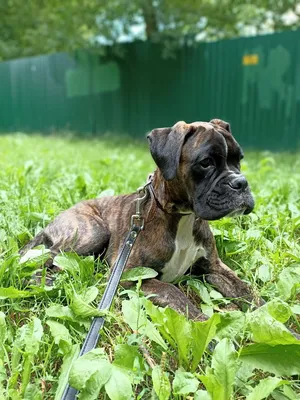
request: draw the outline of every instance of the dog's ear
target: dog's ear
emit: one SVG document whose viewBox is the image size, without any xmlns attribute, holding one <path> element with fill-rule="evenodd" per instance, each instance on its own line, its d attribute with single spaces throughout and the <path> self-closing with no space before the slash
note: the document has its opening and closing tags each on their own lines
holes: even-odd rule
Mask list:
<svg viewBox="0 0 300 400">
<path fill-rule="evenodd" d="M 166 180 L 171 180 L 175 178 L 177 169 L 179 163 L 182 147 L 187 133 L 192 129 L 195 128 L 187 124 L 183 121 L 180 121 L 171 128 L 160 128 L 152 130 L 147 136 L 149 142 L 151 155 Z"/>
<path fill-rule="evenodd" d="M 231 132 L 231 128 L 229 123 L 225 121 L 218 119 L 213 119 L 209 122 L 213 124 L 218 125 L 229 132 L 230 134 Z"/>
</svg>

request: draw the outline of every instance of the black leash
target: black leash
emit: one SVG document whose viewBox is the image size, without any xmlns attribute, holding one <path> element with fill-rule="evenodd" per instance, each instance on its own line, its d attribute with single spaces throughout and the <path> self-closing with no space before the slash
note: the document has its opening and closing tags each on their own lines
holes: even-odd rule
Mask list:
<svg viewBox="0 0 300 400">
<path fill-rule="evenodd" d="M 149 181 L 143 188 L 139 189 L 139 193 L 143 196 L 136 198 L 136 214 L 132 215 L 131 220 L 131 227 L 129 231 L 115 263 L 102 298 L 98 308 L 100 310 L 109 309 L 111 305 L 123 272 L 134 244 L 140 231 L 144 229 L 144 219 L 141 214 L 141 206 L 147 198 L 149 194 L 149 186 L 151 182 Z M 100 333 L 105 321 L 103 317 L 95 317 L 93 320 L 80 352 L 79 357 L 96 347 L 100 337 Z M 67 384 L 63 394 L 61 400 L 74 400 L 78 392 L 76 389 Z"/>
</svg>

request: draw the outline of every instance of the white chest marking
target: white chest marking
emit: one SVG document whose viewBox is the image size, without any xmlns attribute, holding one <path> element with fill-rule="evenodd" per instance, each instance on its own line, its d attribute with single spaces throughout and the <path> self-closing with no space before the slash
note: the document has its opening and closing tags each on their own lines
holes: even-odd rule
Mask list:
<svg viewBox="0 0 300 400">
<path fill-rule="evenodd" d="M 162 270 L 161 280 L 167 282 L 171 282 L 179 277 L 183 276 L 188 269 L 197 259 L 201 257 L 205 257 L 206 253 L 205 249 L 200 244 L 196 245 L 193 235 L 193 229 L 195 218 L 195 214 L 191 214 L 181 217 L 178 226 L 175 241 L 175 250 L 170 260 L 167 262 Z"/>
</svg>

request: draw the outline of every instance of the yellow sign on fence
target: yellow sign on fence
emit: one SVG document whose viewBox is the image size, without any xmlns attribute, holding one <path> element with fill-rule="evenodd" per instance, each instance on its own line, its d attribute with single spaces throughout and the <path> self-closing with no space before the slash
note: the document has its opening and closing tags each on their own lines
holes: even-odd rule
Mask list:
<svg viewBox="0 0 300 400">
<path fill-rule="evenodd" d="M 248 54 L 244 55 L 242 60 L 242 64 L 247 66 L 250 65 L 257 65 L 259 62 L 259 58 L 258 54 Z"/>
</svg>

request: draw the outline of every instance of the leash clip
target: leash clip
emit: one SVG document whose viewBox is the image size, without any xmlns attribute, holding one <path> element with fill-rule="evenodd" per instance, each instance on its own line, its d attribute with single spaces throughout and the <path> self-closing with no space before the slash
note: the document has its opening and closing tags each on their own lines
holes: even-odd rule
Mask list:
<svg viewBox="0 0 300 400">
<path fill-rule="evenodd" d="M 135 227 L 134 226 L 139 228 L 139 230 L 143 230 L 144 228 L 144 219 L 142 216 L 142 207 L 145 200 L 147 199 L 149 192 L 148 186 L 151 184 L 151 180 L 149 178 L 148 181 L 144 186 L 139 188 L 137 191 L 139 194 L 141 196 L 134 200 L 136 204 L 136 212 L 131 217 L 131 228 Z"/>
</svg>

